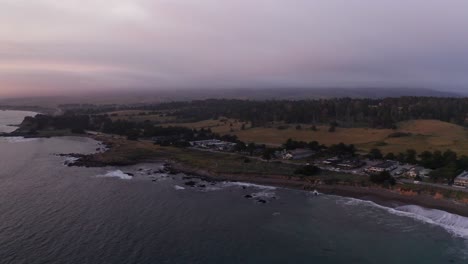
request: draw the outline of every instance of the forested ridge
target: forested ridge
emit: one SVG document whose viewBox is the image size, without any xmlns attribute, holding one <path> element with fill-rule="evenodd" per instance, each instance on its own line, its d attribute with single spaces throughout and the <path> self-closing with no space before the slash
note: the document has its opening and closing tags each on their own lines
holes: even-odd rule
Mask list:
<svg viewBox="0 0 468 264">
<path fill-rule="evenodd" d="M 374 128 L 393 128 L 397 122 L 418 119 L 434 119 L 462 125 L 467 125 L 468 103 L 468 98 L 413 97 L 399 97 L 401 98 L 367 99 L 339 98 L 335 99 L 307 100 L 292 101 L 286 100 L 262 101 L 215 99 L 186 102 L 176 102 L 142 106 L 137 107 L 138 109 L 153 110 L 174 110 L 171 114 L 176 116 L 179 120 L 197 121 L 221 117 L 227 117 L 252 122 L 253 126 L 261 126 L 271 122 L 325 124 L 336 122 L 342 126 L 366 126 Z"/>
<path fill-rule="evenodd" d="M 76 105 L 72 107 L 63 106 L 66 110 L 75 114 L 98 114 L 116 110 L 168 111 L 170 115 L 174 115 L 179 122 L 191 122 L 226 117 L 251 122 L 253 126 L 262 126 L 272 122 L 322 124 L 337 123 L 341 126 L 352 127 L 393 128 L 397 122 L 418 119 L 434 119 L 466 126 L 468 122 L 468 98 L 416 97 L 400 97 L 399 98 L 367 99 L 345 98 L 294 101 L 288 100 L 280 100 L 260 101 L 229 99 L 214 99 L 174 102 L 155 104 L 133 105 L 108 105 L 104 106 L 90 105 Z"/>
</svg>

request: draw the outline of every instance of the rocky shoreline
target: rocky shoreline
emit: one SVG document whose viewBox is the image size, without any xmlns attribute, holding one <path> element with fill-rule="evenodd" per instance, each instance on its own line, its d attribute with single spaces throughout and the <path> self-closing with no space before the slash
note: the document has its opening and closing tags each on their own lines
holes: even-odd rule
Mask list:
<svg viewBox="0 0 468 264">
<path fill-rule="evenodd" d="M 307 191 L 312 191 L 316 190 L 321 193 L 355 198 L 374 202 L 378 204 L 390 207 L 396 207 L 402 205 L 418 205 L 423 207 L 441 210 L 468 217 L 468 204 L 463 202 L 444 198 L 436 193 L 431 195 L 402 189 L 404 188 L 395 187 L 391 189 L 375 186 L 363 186 L 339 184 L 327 184 L 310 180 L 280 175 L 246 174 L 235 174 L 219 173 L 207 170 L 195 168 L 168 158 L 149 158 L 141 160 L 112 160 L 100 159 L 98 155 L 87 155 L 72 153 L 70 154 L 60 154 L 60 155 L 74 158 L 74 161 L 65 165 L 70 166 L 93 167 L 115 166 L 119 167 L 124 166 L 135 165 L 139 163 L 152 162 L 160 162 L 164 164 L 164 173 L 173 174 L 184 174 L 201 179 L 207 182 L 218 182 L 222 181 L 243 182 L 284 188 L 288 188 Z M 113 148 L 112 142 L 101 141 L 103 146 L 108 150 Z"/>
<path fill-rule="evenodd" d="M 437 198 L 437 199 L 430 195 L 420 194 L 409 194 L 398 188 L 392 190 L 378 187 L 366 187 L 343 185 L 312 184 L 298 179 L 289 179 L 288 177 L 277 175 L 272 175 L 267 177 L 256 175 L 240 175 L 218 174 L 203 170 L 198 170 L 173 161 L 166 161 L 165 166 L 167 166 L 169 173 L 175 174 L 182 173 L 192 175 L 201 178 L 206 181 L 226 181 L 243 182 L 266 185 L 270 186 L 308 191 L 312 191 L 316 190 L 324 194 L 355 198 L 362 200 L 371 201 L 377 204 L 394 208 L 403 205 L 416 205 L 432 209 L 436 209 L 463 216 L 468 217 L 468 205 L 463 203 L 447 199 Z"/>
</svg>

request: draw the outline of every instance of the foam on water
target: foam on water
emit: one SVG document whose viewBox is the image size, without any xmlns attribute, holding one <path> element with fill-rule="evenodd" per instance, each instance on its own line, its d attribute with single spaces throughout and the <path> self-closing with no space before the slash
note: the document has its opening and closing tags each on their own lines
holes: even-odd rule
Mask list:
<svg viewBox="0 0 468 264">
<path fill-rule="evenodd" d="M 420 206 L 414 205 L 406 205 L 393 208 L 382 206 L 370 201 L 361 200 L 352 198 L 346 198 L 344 204 L 349 205 L 363 205 L 376 207 L 385 210 L 390 213 L 396 215 L 400 216 L 409 217 L 418 221 L 429 224 L 438 226 L 443 228 L 450 233 L 455 236 L 463 238 L 468 239 L 468 218 L 458 215 L 446 212 L 441 210 L 424 208 Z"/>
<path fill-rule="evenodd" d="M 202 181 L 203 184 L 208 185 L 200 190 L 205 191 L 217 191 L 222 190 L 228 188 L 236 187 L 251 188 L 262 190 L 274 190 L 278 189 L 276 187 L 254 184 L 242 182 L 230 182 L 228 181 L 218 182 L 214 184 L 209 184 L 208 182 Z"/>
<path fill-rule="evenodd" d="M 15 137 L 0 137 L 0 141 L 1 141 L 9 143 L 17 143 L 28 142 L 37 140 L 37 138 L 33 138 Z"/>
<path fill-rule="evenodd" d="M 98 177 L 114 177 L 119 178 L 125 180 L 131 180 L 133 177 L 125 173 L 120 170 L 116 170 L 114 171 L 110 171 L 103 175 L 98 175 Z"/>
<path fill-rule="evenodd" d="M 230 187 L 237 186 L 244 187 L 248 187 L 260 189 L 269 190 L 274 190 L 278 189 L 276 187 L 261 185 L 248 183 L 240 182 L 222 182 L 221 185 L 223 187 Z"/>
<path fill-rule="evenodd" d="M 64 164 L 64 165 L 68 165 L 72 164 L 78 160 L 80 159 L 76 157 L 67 156 L 69 157 L 65 157 Z"/>
<path fill-rule="evenodd" d="M 266 191 L 260 191 L 262 192 L 253 193 L 250 195 L 254 198 L 262 198 L 269 199 L 274 198 L 276 194 L 274 193 L 276 192 Z"/>
<path fill-rule="evenodd" d="M 428 223 L 437 225 L 442 227 L 450 232 L 455 235 L 468 239 L 468 218 L 458 215 L 439 210 L 433 209 L 429 209 L 414 205 L 407 205 L 394 208 L 398 211 L 403 212 L 409 214 L 414 218 L 421 221 Z"/>
</svg>

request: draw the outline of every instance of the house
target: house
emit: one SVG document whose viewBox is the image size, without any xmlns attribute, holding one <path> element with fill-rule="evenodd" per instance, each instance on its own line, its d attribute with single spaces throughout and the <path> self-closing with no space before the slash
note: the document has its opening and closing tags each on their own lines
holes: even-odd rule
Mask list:
<svg viewBox="0 0 468 264">
<path fill-rule="evenodd" d="M 343 169 L 352 169 L 359 168 L 365 165 L 366 164 L 364 161 L 357 159 L 347 159 L 349 160 L 344 160 L 340 162 L 336 163 L 336 166 Z"/>
<path fill-rule="evenodd" d="M 282 155 L 282 159 L 286 160 L 290 160 L 294 158 L 292 157 L 294 157 L 291 153 L 287 152 Z"/>
<path fill-rule="evenodd" d="M 204 140 L 194 141 L 189 142 L 192 147 L 199 148 L 211 149 L 221 151 L 230 151 L 235 147 L 236 143 L 229 142 L 223 141 L 216 139 L 212 139 L 208 140 Z"/>
<path fill-rule="evenodd" d="M 367 168 L 366 171 L 368 173 L 377 173 L 388 172 L 392 171 L 397 168 L 397 163 L 393 161 L 388 160 L 388 161 L 383 162 Z"/>
<path fill-rule="evenodd" d="M 417 177 L 429 177 L 429 175 L 432 170 L 423 168 L 424 167 L 415 166 L 408 170 L 405 174 L 408 178 L 413 178 L 413 179 Z"/>
<path fill-rule="evenodd" d="M 408 178 L 413 178 L 413 179 L 420 176 L 420 174 L 421 168 L 417 167 L 413 167 L 409 169 L 405 174 Z"/>
<path fill-rule="evenodd" d="M 333 165 L 341 162 L 342 160 L 341 158 L 337 157 L 334 157 L 327 159 L 321 162 L 325 165 Z"/>
<path fill-rule="evenodd" d="M 430 169 L 423 168 L 420 172 L 420 177 L 424 177 L 426 178 L 430 176 L 430 173 L 434 170 Z"/>
<path fill-rule="evenodd" d="M 311 150 L 307 149 L 294 149 L 296 150 L 291 150 L 284 153 L 282 157 L 283 159 L 287 160 L 291 160 L 291 159 L 295 160 L 304 159 L 309 157 L 315 154 L 315 152 Z"/>
<path fill-rule="evenodd" d="M 408 169 L 406 168 L 400 168 L 396 171 L 395 171 L 394 175 L 397 176 L 401 176 L 406 175 L 406 174 L 408 171 Z"/>
<path fill-rule="evenodd" d="M 464 171 L 464 172 L 457 176 L 454 181 L 454 185 L 464 187 L 468 187 L 468 172 L 466 171 Z"/>
</svg>

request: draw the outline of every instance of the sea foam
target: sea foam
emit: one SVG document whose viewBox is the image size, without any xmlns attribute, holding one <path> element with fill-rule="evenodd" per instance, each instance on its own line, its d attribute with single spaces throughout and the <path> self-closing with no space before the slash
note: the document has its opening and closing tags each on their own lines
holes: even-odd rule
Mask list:
<svg viewBox="0 0 468 264">
<path fill-rule="evenodd" d="M 175 190 L 185 190 L 185 188 L 181 186 L 177 185 L 174 186 Z"/>
<path fill-rule="evenodd" d="M 114 171 L 110 171 L 103 175 L 98 175 L 98 177 L 114 177 L 119 178 L 125 180 L 131 180 L 133 178 L 132 176 L 125 173 L 120 170 L 116 170 Z"/>
<path fill-rule="evenodd" d="M 221 185 L 223 187 L 230 187 L 237 186 L 244 187 L 248 187 L 260 189 L 267 190 L 274 190 L 278 189 L 276 187 L 261 185 L 248 183 L 240 182 L 222 182 Z"/>
<path fill-rule="evenodd" d="M 346 198 L 346 202 L 343 204 L 350 205 L 364 205 L 376 207 L 385 210 L 390 213 L 396 215 L 411 218 L 421 222 L 441 227 L 453 235 L 462 238 L 468 239 L 468 217 L 465 217 L 440 210 L 434 209 L 430 209 L 415 205 L 406 205 L 393 208 L 379 205 L 371 201 L 360 200 L 353 198 Z"/>
<path fill-rule="evenodd" d="M 70 156 L 66 156 L 68 157 L 65 157 L 64 161 L 64 165 L 68 165 L 67 166 L 72 164 L 79 160 L 79 158 Z"/>
<path fill-rule="evenodd" d="M 465 217 L 440 210 L 434 209 L 429 209 L 414 205 L 406 205 L 395 208 L 396 211 L 401 213 L 402 212 L 409 216 L 421 221 L 428 223 L 437 225 L 442 227 L 454 235 L 468 239 L 468 217 Z"/>
<path fill-rule="evenodd" d="M 37 138 L 33 138 L 15 137 L 0 137 L 0 141 L 3 141 L 9 143 L 17 143 L 28 142 L 37 140 Z"/>
</svg>

